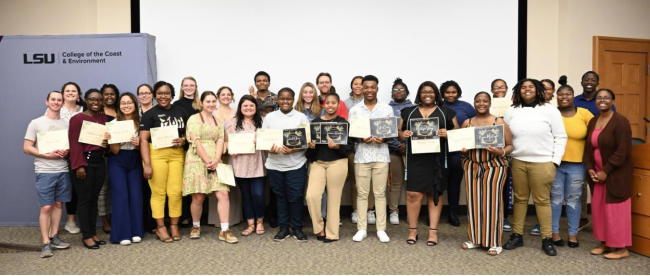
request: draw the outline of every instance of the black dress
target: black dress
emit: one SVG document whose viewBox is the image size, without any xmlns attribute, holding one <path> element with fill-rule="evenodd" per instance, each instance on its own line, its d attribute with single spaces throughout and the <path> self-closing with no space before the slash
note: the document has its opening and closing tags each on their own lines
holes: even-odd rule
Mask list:
<svg viewBox="0 0 650 276">
<path fill-rule="evenodd" d="M 434 203 L 438 205 L 438 198 L 447 189 L 448 167 L 446 164 L 449 153 L 446 138 L 440 138 L 440 153 L 433 153 L 413 154 L 411 147 L 411 139 L 407 139 L 406 164 L 406 171 L 405 175 L 406 181 L 406 190 L 409 191 L 430 193 L 433 195 Z M 438 106 L 427 118 L 438 118 L 440 123 L 440 128 L 450 130 L 454 128 L 453 119 L 457 113 L 453 110 L 445 107 Z M 410 127 L 409 119 L 424 118 L 419 110 L 418 106 L 403 108 L 401 112 L 401 117 L 403 121 L 402 130 L 411 130 Z"/>
</svg>

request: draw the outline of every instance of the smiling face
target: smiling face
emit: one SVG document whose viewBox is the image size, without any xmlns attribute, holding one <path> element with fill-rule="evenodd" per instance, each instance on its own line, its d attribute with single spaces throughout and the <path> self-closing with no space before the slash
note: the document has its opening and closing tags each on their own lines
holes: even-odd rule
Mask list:
<svg viewBox="0 0 650 276">
<path fill-rule="evenodd" d="M 305 88 L 303 89 L 301 94 L 303 99 L 304 103 L 309 104 L 310 104 L 313 102 L 315 94 L 315 92 L 313 88 L 309 86 L 305 86 Z"/>
<path fill-rule="evenodd" d="M 120 112 L 125 115 L 129 115 L 134 113 L 136 109 L 136 105 L 128 95 L 123 95 L 122 97 L 121 95 L 119 102 L 120 108 Z"/>
<path fill-rule="evenodd" d="M 155 92 L 156 102 L 157 100 L 159 106 L 166 109 L 170 107 L 171 103 L 172 96 L 171 89 L 168 85 L 163 85 Z"/>
<path fill-rule="evenodd" d="M 574 104 L 574 96 L 573 92 L 569 89 L 564 88 L 558 91 L 557 95 L 557 99 L 558 107 L 564 109 L 573 108 Z"/>
<path fill-rule="evenodd" d="M 328 115 L 335 115 L 338 109 L 339 105 L 339 100 L 337 100 L 337 98 L 333 96 L 331 96 L 325 98 L 325 103 L 324 107 Z"/>
<path fill-rule="evenodd" d="M 544 97 L 547 102 L 549 102 L 553 99 L 554 95 L 554 89 L 552 84 L 548 82 L 542 82 L 542 84 L 544 88 Z"/>
<path fill-rule="evenodd" d="M 605 90 L 600 90 L 602 91 L 597 92 L 595 99 L 596 99 L 596 105 L 600 111 L 602 113 L 611 110 L 614 103 L 614 100 L 610 94 L 610 93 Z"/>
<path fill-rule="evenodd" d="M 203 110 L 208 112 L 211 114 L 216 108 L 217 99 L 215 96 L 211 95 L 206 95 L 202 101 L 201 104 Z"/>
<path fill-rule="evenodd" d="M 352 84 L 352 92 L 354 96 L 358 97 L 362 96 L 363 90 L 362 82 L 362 78 L 355 78 Z"/>
<path fill-rule="evenodd" d="M 152 102 L 153 96 L 152 97 L 152 92 L 148 87 L 144 86 L 142 86 L 137 90 L 139 100 L 142 105 L 148 105 Z"/>
<path fill-rule="evenodd" d="M 369 101 L 373 101 L 376 100 L 376 96 L 378 92 L 378 87 L 376 82 L 372 80 L 368 80 L 362 83 L 362 88 L 365 100 Z"/>
<path fill-rule="evenodd" d="M 587 73 L 584 77 L 581 82 L 581 86 L 583 87 L 584 92 L 589 93 L 595 92 L 599 84 L 598 78 L 595 74 L 591 73 Z"/>
<path fill-rule="evenodd" d="M 420 100 L 423 106 L 433 106 L 435 105 L 435 101 L 436 95 L 434 88 L 429 86 L 425 86 L 419 91 L 420 93 Z"/>
<path fill-rule="evenodd" d="M 397 84 L 393 87 L 392 92 L 392 96 L 395 102 L 403 102 L 406 98 L 406 87 L 402 84 Z"/>
<path fill-rule="evenodd" d="M 63 99 L 67 102 L 77 102 L 77 101 L 79 98 L 79 91 L 77 91 L 77 89 L 75 85 L 69 84 L 64 87 L 63 95 Z"/>
<path fill-rule="evenodd" d="M 492 93 L 494 98 L 501 98 L 506 96 L 507 90 L 506 84 L 504 81 L 498 80 L 494 83 L 494 84 L 491 90 Z"/>
<path fill-rule="evenodd" d="M 443 95 L 445 99 L 448 103 L 453 103 L 457 101 L 458 97 L 458 90 L 452 85 L 448 87 L 447 87 Z"/>
<path fill-rule="evenodd" d="M 103 94 L 103 102 L 104 106 L 114 106 L 116 99 L 116 93 L 114 89 L 109 87 L 108 87 L 104 89 Z"/>
<path fill-rule="evenodd" d="M 256 104 L 249 100 L 244 100 L 244 101 L 241 105 L 241 112 L 244 116 L 245 117 L 249 118 L 253 117 L 257 110 Z"/>
<path fill-rule="evenodd" d="M 61 108 L 63 104 L 63 97 L 61 93 L 59 93 L 53 92 L 55 93 L 51 93 L 45 103 L 51 111 L 58 112 Z"/>
<path fill-rule="evenodd" d="M 181 87 L 184 97 L 189 98 L 193 98 L 195 94 L 196 90 L 196 84 L 193 80 L 189 79 L 184 79 L 186 80 L 183 80 Z"/>
<path fill-rule="evenodd" d="M 488 95 L 484 93 L 480 93 L 482 94 L 477 95 L 474 100 L 474 107 L 476 111 L 477 114 L 480 115 L 488 114 L 491 106 L 491 101 Z"/>
<path fill-rule="evenodd" d="M 280 109 L 284 114 L 289 113 L 292 109 L 294 99 L 290 91 L 283 91 L 282 93 L 278 94 L 278 101 L 280 108 Z"/>
<path fill-rule="evenodd" d="M 328 76 L 320 76 L 317 81 L 317 85 L 319 90 L 321 94 L 325 94 L 329 93 L 330 89 L 332 85 L 331 80 Z"/>
<path fill-rule="evenodd" d="M 103 105 L 102 103 L 104 100 L 101 93 L 97 92 L 91 92 L 85 99 L 86 102 L 89 110 L 93 112 L 99 112 L 101 109 Z"/>
<path fill-rule="evenodd" d="M 520 90 L 520 94 L 523 101 L 528 104 L 534 101 L 537 95 L 537 93 L 535 85 L 530 81 L 525 81 L 521 86 Z"/>
<path fill-rule="evenodd" d="M 263 75 L 257 75 L 259 76 L 255 77 L 255 85 L 258 91 L 267 91 L 269 87 L 270 83 L 267 77 Z"/>
<path fill-rule="evenodd" d="M 231 89 L 225 88 L 224 89 L 220 91 L 218 100 L 220 105 L 228 106 L 233 101 L 233 97 Z"/>
</svg>

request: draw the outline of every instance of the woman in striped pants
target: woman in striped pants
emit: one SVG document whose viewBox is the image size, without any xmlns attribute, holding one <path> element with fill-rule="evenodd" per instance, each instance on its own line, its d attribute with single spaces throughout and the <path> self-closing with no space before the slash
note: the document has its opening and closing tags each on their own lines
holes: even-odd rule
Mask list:
<svg viewBox="0 0 650 276">
<path fill-rule="evenodd" d="M 479 92 L 474 99 L 474 107 L 477 113 L 476 117 L 465 120 L 462 127 L 474 127 L 494 125 L 504 125 L 504 137 L 505 147 L 499 148 L 489 146 L 484 149 L 462 149 L 466 183 L 466 190 L 468 209 L 468 231 L 469 241 L 463 243 L 462 248 L 468 249 L 482 247 L 488 247 L 488 255 L 497 255 L 501 253 L 503 218 L 503 210 L 502 193 L 506 178 L 508 164 L 505 156 L 513 150 L 509 127 L 502 119 L 490 114 L 491 97 L 485 92 Z"/>
</svg>

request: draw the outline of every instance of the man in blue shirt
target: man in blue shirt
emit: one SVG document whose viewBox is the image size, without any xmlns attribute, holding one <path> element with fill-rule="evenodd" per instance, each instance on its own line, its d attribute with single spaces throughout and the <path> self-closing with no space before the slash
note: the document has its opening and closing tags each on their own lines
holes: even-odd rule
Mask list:
<svg viewBox="0 0 650 276">
<path fill-rule="evenodd" d="M 587 71 L 582 77 L 581 81 L 581 85 L 583 88 L 583 94 L 579 95 L 574 98 L 574 106 L 584 108 L 588 110 L 595 116 L 601 114 L 596 104 L 595 98 L 598 85 L 599 85 L 599 76 L 596 72 L 592 71 Z M 616 111 L 615 105 L 611 108 Z"/>
</svg>

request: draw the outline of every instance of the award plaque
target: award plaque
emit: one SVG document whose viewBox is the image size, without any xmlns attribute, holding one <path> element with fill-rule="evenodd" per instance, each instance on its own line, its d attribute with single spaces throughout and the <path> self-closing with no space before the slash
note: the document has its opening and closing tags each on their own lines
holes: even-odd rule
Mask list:
<svg viewBox="0 0 650 276">
<path fill-rule="evenodd" d="M 342 145 L 343 144 L 347 144 L 348 134 L 348 124 L 344 123 L 323 123 L 321 126 L 322 134 L 320 135 L 324 136 L 326 144 L 329 138 L 336 144 Z"/>
<path fill-rule="evenodd" d="M 371 135 L 380 138 L 392 138 L 398 136 L 397 129 L 398 122 L 399 118 L 395 117 L 386 117 L 384 118 L 371 118 L 370 121 Z"/>
<path fill-rule="evenodd" d="M 425 118 L 421 119 L 409 119 L 410 128 L 413 133 L 411 137 L 412 141 L 413 140 L 439 139 L 437 132 L 439 128 L 439 118 Z"/>
<path fill-rule="evenodd" d="M 504 132 L 504 125 L 494 125 L 490 126 L 476 127 L 474 128 L 475 138 L 475 148 L 487 148 L 488 146 L 495 147 L 505 147 Z"/>
<path fill-rule="evenodd" d="M 311 123 L 310 126 L 311 137 L 311 141 L 314 141 L 316 145 L 317 144 L 327 144 L 327 140 L 326 137 L 322 136 L 322 123 Z"/>
<path fill-rule="evenodd" d="M 302 148 L 302 149 L 307 148 L 306 132 L 305 128 L 296 128 L 292 129 L 283 129 L 283 143 L 286 147 L 291 149 Z"/>
</svg>

